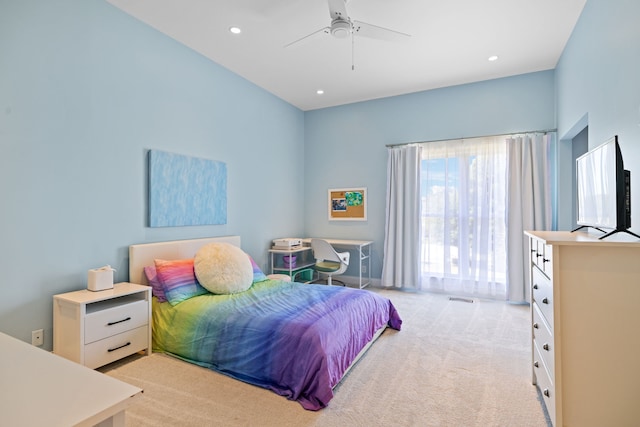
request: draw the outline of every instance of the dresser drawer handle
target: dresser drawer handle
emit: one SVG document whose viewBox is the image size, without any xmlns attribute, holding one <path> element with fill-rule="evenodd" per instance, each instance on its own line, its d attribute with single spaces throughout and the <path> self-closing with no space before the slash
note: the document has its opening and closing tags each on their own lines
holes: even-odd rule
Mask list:
<svg viewBox="0 0 640 427">
<path fill-rule="evenodd" d="M 544 389 L 543 393 L 546 397 L 550 397 L 550 393 L 548 389 Z"/>
<path fill-rule="evenodd" d="M 536 284 L 535 284 L 533 285 L 533 289 L 537 289 L 535 290 L 539 289 L 538 285 Z"/>
<path fill-rule="evenodd" d="M 539 363 L 538 361 L 534 361 L 534 364 L 533 362 L 534 367 L 538 368 L 539 367 Z"/>
<path fill-rule="evenodd" d="M 549 304 L 548 298 L 545 297 L 542 301 L 544 304 Z"/>
<path fill-rule="evenodd" d="M 543 258 L 543 263 L 549 262 L 550 260 L 551 259 L 547 259 Z"/>
<path fill-rule="evenodd" d="M 547 351 L 551 350 L 550 349 L 550 347 L 548 343 L 546 343 L 543 345 L 543 349 Z"/>
<path fill-rule="evenodd" d="M 536 258 L 543 256 L 542 254 L 538 253 L 536 253 Z"/>
<path fill-rule="evenodd" d="M 125 347 L 131 345 L 131 342 L 127 342 L 127 343 L 117 347 L 110 349 L 107 350 L 108 352 L 112 352 Z"/>
<path fill-rule="evenodd" d="M 120 323 L 125 322 L 131 320 L 131 317 L 127 317 L 127 318 L 117 321 L 107 323 L 107 326 L 111 326 Z"/>
<path fill-rule="evenodd" d="M 534 329 L 538 329 L 539 327 L 538 323 L 534 323 L 533 326 Z"/>
</svg>

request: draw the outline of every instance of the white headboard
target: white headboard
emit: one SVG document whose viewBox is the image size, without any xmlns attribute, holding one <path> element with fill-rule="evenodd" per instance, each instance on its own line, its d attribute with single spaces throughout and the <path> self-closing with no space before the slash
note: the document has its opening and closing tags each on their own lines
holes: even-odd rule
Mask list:
<svg viewBox="0 0 640 427">
<path fill-rule="evenodd" d="M 161 242 L 131 245 L 129 248 L 129 282 L 140 284 L 148 284 L 144 271 L 144 267 L 154 264 L 154 259 L 159 259 L 172 260 L 193 258 L 199 249 L 204 245 L 215 242 L 222 242 L 231 244 L 240 247 L 241 245 L 240 236 L 223 236 L 221 237 L 215 237 Z"/>
</svg>

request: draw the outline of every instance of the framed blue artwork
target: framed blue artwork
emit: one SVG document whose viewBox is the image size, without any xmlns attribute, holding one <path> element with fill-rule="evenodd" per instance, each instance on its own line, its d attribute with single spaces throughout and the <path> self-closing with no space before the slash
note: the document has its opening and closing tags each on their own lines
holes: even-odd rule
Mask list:
<svg viewBox="0 0 640 427">
<path fill-rule="evenodd" d="M 155 150 L 149 150 L 149 227 L 165 227 L 227 224 L 227 171 L 226 164 L 222 162 L 186 156 Z"/>
</svg>

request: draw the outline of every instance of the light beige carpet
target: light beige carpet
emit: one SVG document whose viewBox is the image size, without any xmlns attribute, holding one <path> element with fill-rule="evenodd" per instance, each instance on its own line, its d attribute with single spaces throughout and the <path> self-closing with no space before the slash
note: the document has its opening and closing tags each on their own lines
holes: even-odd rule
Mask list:
<svg viewBox="0 0 640 427">
<path fill-rule="evenodd" d="M 289 401 L 269 391 L 237 381 L 212 371 L 160 354 L 144 357 L 137 357 L 103 368 L 102 372 L 145 389 L 143 397 L 127 410 L 126 426 L 441 426 L 490 426 L 547 427 L 547 422 L 536 389 L 531 383 L 529 324 L 529 307 L 475 299 L 473 303 L 449 300 L 446 295 L 416 294 L 387 290 L 375 290 L 392 300 L 403 320 L 402 331 L 387 330 L 370 349 L 335 390 L 335 396 L 327 408 L 317 412 L 306 411 L 296 402 Z"/>
</svg>

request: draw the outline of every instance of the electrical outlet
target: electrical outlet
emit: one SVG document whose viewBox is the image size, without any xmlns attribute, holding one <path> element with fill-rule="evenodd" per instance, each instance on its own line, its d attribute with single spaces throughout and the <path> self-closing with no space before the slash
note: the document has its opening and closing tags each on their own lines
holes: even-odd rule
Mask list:
<svg viewBox="0 0 640 427">
<path fill-rule="evenodd" d="M 43 344 L 43 329 L 38 329 L 40 330 L 36 330 L 32 331 L 32 345 L 37 346 L 42 346 Z"/>
</svg>

